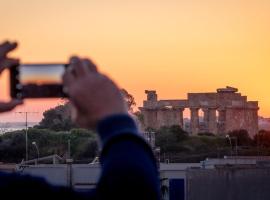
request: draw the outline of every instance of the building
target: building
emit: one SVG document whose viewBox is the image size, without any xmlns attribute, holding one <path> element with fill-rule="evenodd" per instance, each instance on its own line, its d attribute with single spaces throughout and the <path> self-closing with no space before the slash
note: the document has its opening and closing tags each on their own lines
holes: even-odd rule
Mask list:
<svg viewBox="0 0 270 200">
<path fill-rule="evenodd" d="M 187 99 L 167 100 L 158 100 L 158 96 L 155 90 L 146 90 L 147 98 L 143 103 L 143 107 L 139 107 L 144 117 L 144 127 L 147 128 L 158 129 L 163 126 L 179 125 L 184 128 L 183 110 L 190 109 L 190 133 L 194 135 L 198 134 L 200 132 L 210 132 L 216 134 L 224 134 L 231 131 L 242 129 L 247 130 L 250 136 L 254 136 L 258 131 L 258 101 L 247 101 L 247 96 L 242 96 L 241 93 L 238 93 L 238 89 L 228 86 L 225 88 L 219 88 L 216 92 L 204 93 L 187 93 Z M 203 130 L 200 129 L 199 114 L 200 108 L 203 113 Z"/>
</svg>

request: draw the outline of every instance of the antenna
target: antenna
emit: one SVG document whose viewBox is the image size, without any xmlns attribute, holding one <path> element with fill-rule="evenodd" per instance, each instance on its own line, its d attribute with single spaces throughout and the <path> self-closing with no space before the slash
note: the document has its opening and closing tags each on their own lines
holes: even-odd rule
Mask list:
<svg viewBox="0 0 270 200">
<path fill-rule="evenodd" d="M 28 160 L 28 115 L 31 114 L 36 114 L 40 112 L 31 112 L 25 111 L 27 112 L 14 112 L 17 114 L 21 114 L 25 115 L 25 127 L 26 125 L 25 134 L 25 158 L 27 162 Z"/>
</svg>

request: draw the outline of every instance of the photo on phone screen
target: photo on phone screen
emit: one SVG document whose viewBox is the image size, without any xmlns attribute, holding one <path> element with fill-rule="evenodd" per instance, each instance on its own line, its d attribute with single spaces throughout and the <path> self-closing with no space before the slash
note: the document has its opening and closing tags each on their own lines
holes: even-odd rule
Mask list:
<svg viewBox="0 0 270 200">
<path fill-rule="evenodd" d="M 11 72 L 11 78 L 16 79 L 10 82 L 14 86 L 12 87 L 14 91 L 10 92 L 18 98 L 42 98 L 57 97 L 61 97 L 65 96 L 62 90 L 63 89 L 62 84 L 62 77 L 64 73 L 66 68 L 66 64 L 23 64 L 13 69 L 13 72 Z"/>
</svg>

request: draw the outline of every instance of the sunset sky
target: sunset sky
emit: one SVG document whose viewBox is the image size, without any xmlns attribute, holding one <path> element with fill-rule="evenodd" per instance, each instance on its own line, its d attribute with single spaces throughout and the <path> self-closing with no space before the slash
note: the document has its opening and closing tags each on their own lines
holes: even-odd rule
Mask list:
<svg viewBox="0 0 270 200">
<path fill-rule="evenodd" d="M 259 115 L 270 117 L 270 0 L 145 0 L 19 0 L 0 0 L 0 42 L 7 39 L 19 41 L 20 46 L 12 55 L 21 58 L 21 62 L 66 62 L 70 56 L 75 54 L 90 57 L 97 63 L 101 70 L 112 77 L 122 87 L 129 91 L 135 98 L 139 107 L 145 98 L 144 89 L 156 89 L 160 99 L 169 99 L 186 98 L 187 92 L 213 92 L 220 87 L 230 86 L 237 87 L 243 95 L 247 95 L 249 100 L 258 100 L 260 107 Z M 28 100 L 23 107 L 18 107 L 17 111 L 37 111 L 40 113 L 30 116 L 30 121 L 37 121 L 41 119 L 43 110 L 58 104 L 60 100 Z M 23 121 L 23 117 L 13 113 L 0 115 L 0 121 Z M 3 100 L 7 99 L 6 72 L 1 78 L 0 98 Z"/>
<path fill-rule="evenodd" d="M 20 75 L 19 79 L 21 84 L 41 84 L 39 85 L 46 84 L 61 84 L 62 82 L 62 75 L 63 75 L 65 71 L 65 67 L 62 65 L 57 65 L 53 64 L 55 65 L 22 65 L 19 67 Z"/>
</svg>

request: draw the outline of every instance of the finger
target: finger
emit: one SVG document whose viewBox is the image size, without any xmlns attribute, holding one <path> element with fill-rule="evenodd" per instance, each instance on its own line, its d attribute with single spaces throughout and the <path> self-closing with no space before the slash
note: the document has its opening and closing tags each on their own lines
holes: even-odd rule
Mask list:
<svg viewBox="0 0 270 200">
<path fill-rule="evenodd" d="M 7 68 L 18 65 L 19 63 L 19 59 L 5 58 L 7 59 L 0 60 L 0 73 L 6 68 Z"/>
<path fill-rule="evenodd" d="M 67 70 L 64 74 L 62 78 L 63 79 L 63 83 L 64 87 L 68 87 L 73 83 L 76 81 L 73 73 L 69 70 Z"/>
<path fill-rule="evenodd" d="M 71 57 L 70 62 L 70 66 L 68 66 L 72 68 L 75 75 L 77 77 L 83 76 L 87 74 L 88 70 L 83 64 L 81 59 L 79 57 L 73 56 L 75 57 Z"/>
<path fill-rule="evenodd" d="M 8 53 L 16 48 L 18 44 L 16 42 L 12 42 L 6 41 L 8 42 L 5 42 L 1 44 L 0 45 L 0 58 L 1 58 L 5 57 Z"/>
<path fill-rule="evenodd" d="M 82 62 L 85 67 L 91 72 L 93 73 L 97 73 L 98 71 L 96 65 L 90 60 L 86 58 L 87 59 L 83 59 Z"/>
<path fill-rule="evenodd" d="M 78 114 L 77 111 L 76 107 L 74 106 L 72 102 L 70 102 L 69 106 L 71 114 L 71 118 L 73 122 L 76 122 Z"/>
<path fill-rule="evenodd" d="M 9 111 L 13 109 L 17 106 L 22 104 L 23 102 L 20 100 L 13 100 L 7 103 L 4 103 L 0 102 L 0 112 L 5 112 Z"/>
</svg>

